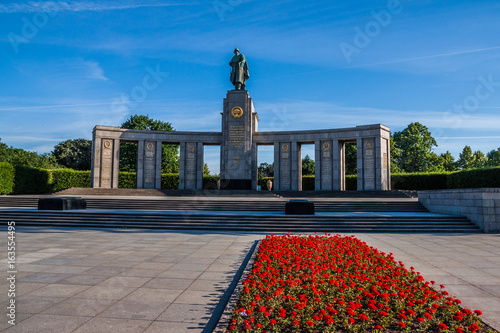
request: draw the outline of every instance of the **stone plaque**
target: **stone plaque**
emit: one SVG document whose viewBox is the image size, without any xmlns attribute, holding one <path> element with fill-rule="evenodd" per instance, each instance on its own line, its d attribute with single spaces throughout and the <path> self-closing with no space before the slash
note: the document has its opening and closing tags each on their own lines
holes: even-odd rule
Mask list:
<svg viewBox="0 0 500 333">
<path fill-rule="evenodd" d="M 197 163 L 196 152 L 196 145 L 193 143 L 191 143 L 187 145 L 187 151 L 185 164 L 186 168 L 186 176 L 185 189 L 196 189 L 196 175 L 197 177 L 196 168 Z"/>
<path fill-rule="evenodd" d="M 244 145 L 245 139 L 245 133 L 244 126 L 240 126 L 234 125 L 229 127 L 229 143 L 231 147 L 238 148 L 242 147 Z"/>
<path fill-rule="evenodd" d="M 155 157 L 155 150 L 156 146 L 154 142 L 146 142 L 145 145 L 144 168 L 144 188 L 155 188 L 155 176 L 156 172 Z"/>
<path fill-rule="evenodd" d="M 102 156 L 101 163 L 101 187 L 107 188 L 111 188 L 112 184 L 112 180 L 113 158 L 113 144 L 112 140 L 103 140 Z"/>
<path fill-rule="evenodd" d="M 364 169 L 364 174 L 365 190 L 375 190 L 375 160 L 373 143 L 373 139 L 366 139 L 364 147 L 364 161 L 363 165 Z"/>
<path fill-rule="evenodd" d="M 333 168 L 332 157 L 331 159 L 332 153 L 331 151 L 332 147 L 332 142 L 323 142 L 321 145 L 321 190 L 332 190 L 332 184 Z"/>
<path fill-rule="evenodd" d="M 291 190 L 291 164 L 289 150 L 289 144 L 286 143 L 281 145 L 280 158 L 280 190 Z"/>
<path fill-rule="evenodd" d="M 383 168 L 386 169 L 388 168 L 388 163 L 387 154 L 385 151 L 383 154 Z"/>
</svg>

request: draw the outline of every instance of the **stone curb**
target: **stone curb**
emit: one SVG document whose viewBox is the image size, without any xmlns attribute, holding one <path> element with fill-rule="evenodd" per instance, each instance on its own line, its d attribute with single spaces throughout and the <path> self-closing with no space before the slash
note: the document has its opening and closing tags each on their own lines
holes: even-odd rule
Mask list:
<svg viewBox="0 0 500 333">
<path fill-rule="evenodd" d="M 235 306 L 241 291 L 242 283 L 248 276 L 253 265 L 262 240 L 260 240 L 254 245 L 253 252 L 249 260 L 242 272 L 241 276 L 237 284 L 234 288 L 232 293 L 220 318 L 217 324 L 212 332 L 217 333 L 225 333 L 228 327 L 232 316 L 232 312 Z"/>
</svg>

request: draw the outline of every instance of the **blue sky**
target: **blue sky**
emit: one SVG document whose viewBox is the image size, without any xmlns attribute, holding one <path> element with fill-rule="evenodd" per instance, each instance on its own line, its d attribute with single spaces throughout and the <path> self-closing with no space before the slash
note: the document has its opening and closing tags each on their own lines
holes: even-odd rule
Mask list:
<svg viewBox="0 0 500 333">
<path fill-rule="evenodd" d="M 437 154 L 449 150 L 456 158 L 466 144 L 485 153 L 500 146 L 500 2 L 491 0 L 475 1 L 444 0 L 440 1 L 393 0 L 389 1 L 248 1 L 238 0 L 190 1 L 127 0 L 123 1 L 85 1 L 2 1 L 0 8 L 0 139 L 9 145 L 43 153 L 51 151 L 54 145 L 67 139 L 90 138 L 94 125 L 118 126 L 132 114 L 147 114 L 153 118 L 171 122 L 175 129 L 185 131 L 220 131 L 222 100 L 231 87 L 228 62 L 236 45 L 247 57 L 251 77 L 246 84 L 260 118 L 260 130 L 293 130 L 349 127 L 380 122 L 398 132 L 415 120 L 426 125 L 438 141 Z M 207 149 L 206 158 L 211 170 L 218 172 L 217 150 Z M 157 81 L 148 81 L 148 90 L 144 89 L 144 78 L 152 72 L 157 72 Z M 263 148 L 261 161 L 273 159 Z"/>
</svg>

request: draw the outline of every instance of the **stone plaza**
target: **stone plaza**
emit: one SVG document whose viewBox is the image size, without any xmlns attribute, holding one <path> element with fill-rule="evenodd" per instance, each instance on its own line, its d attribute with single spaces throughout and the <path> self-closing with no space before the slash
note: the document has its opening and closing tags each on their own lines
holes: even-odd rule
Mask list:
<svg viewBox="0 0 500 333">
<path fill-rule="evenodd" d="M 17 315 L 16 326 L 10 326 L 5 319 L 0 324 L 0 331 L 50 333 L 88 332 L 153 333 L 211 332 L 228 296 L 227 291 L 250 249 L 264 234 L 231 232 L 225 233 L 182 231 L 161 231 L 38 227 L 18 229 L 19 250 L 18 255 L 19 271 L 17 277 Z M 478 234 L 441 234 L 356 234 L 357 237 L 382 251 L 393 252 L 396 260 L 402 260 L 407 267 L 413 266 L 427 279 L 445 285 L 448 292 L 462 300 L 462 306 L 483 311 L 483 320 L 494 328 L 500 329 L 500 249 L 498 245 L 498 235 Z M 7 308 L 6 294 L 1 294 L 0 299 L 3 308 Z M 0 245 L 6 248 L 6 239 L 1 239 Z M 7 273 L 1 272 L 0 277 L 5 281 Z"/>
</svg>

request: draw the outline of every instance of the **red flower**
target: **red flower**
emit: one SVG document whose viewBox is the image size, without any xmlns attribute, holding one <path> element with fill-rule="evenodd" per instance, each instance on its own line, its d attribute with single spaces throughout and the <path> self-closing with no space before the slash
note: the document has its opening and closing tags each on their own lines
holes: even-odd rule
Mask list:
<svg viewBox="0 0 500 333">
<path fill-rule="evenodd" d="M 314 322 L 310 320 L 309 319 L 306 323 L 307 325 L 312 327 L 313 325 L 314 327 Z"/>
<path fill-rule="evenodd" d="M 398 326 L 402 328 L 406 327 L 405 323 L 401 322 L 398 322 Z"/>
<path fill-rule="evenodd" d="M 276 324 L 276 320 L 275 319 L 271 319 L 270 321 L 270 325 L 275 325 Z"/>
<path fill-rule="evenodd" d="M 479 316 L 483 314 L 482 313 L 480 310 L 474 310 L 474 313 Z"/>
<path fill-rule="evenodd" d="M 448 328 L 446 324 L 442 323 L 441 322 L 438 326 L 439 329 L 442 330 L 446 330 Z"/>
<path fill-rule="evenodd" d="M 476 324 L 472 324 L 472 325 L 468 327 L 468 330 L 472 332 L 474 332 L 480 329 L 480 327 Z"/>
</svg>

